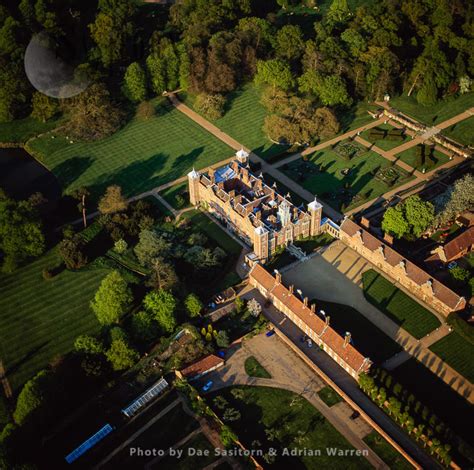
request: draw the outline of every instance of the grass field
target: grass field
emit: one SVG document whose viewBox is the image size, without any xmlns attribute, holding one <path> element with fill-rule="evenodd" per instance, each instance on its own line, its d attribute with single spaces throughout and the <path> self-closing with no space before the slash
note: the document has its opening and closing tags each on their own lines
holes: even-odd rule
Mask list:
<svg viewBox="0 0 474 470">
<path fill-rule="evenodd" d="M 474 116 L 471 117 L 456 124 L 442 131 L 442 134 L 459 142 L 465 145 L 474 145 Z"/>
<path fill-rule="evenodd" d="M 368 151 L 349 160 L 345 160 L 331 149 L 326 149 L 317 152 L 309 157 L 309 161 L 305 162 L 300 159 L 280 168 L 285 174 L 299 183 L 307 190 L 317 195 L 331 206 L 339 211 L 344 203 L 346 209 L 352 209 L 365 202 L 381 195 L 399 185 L 408 181 L 410 177 L 407 173 L 397 167 L 390 167 L 390 162 L 375 152 Z M 374 177 L 374 172 L 380 175 L 380 171 L 391 172 L 399 176 L 392 187 L 379 177 Z M 342 174 L 342 170 L 349 170 L 347 175 Z"/>
<path fill-rule="evenodd" d="M 474 444 L 474 435 L 472 432 L 472 415 L 474 410 L 473 405 L 470 404 L 448 385 L 434 374 L 416 359 L 413 358 L 395 368 L 391 373 L 393 377 L 417 397 L 423 404 L 427 406 L 457 434 L 462 437 L 472 445 Z"/>
<path fill-rule="evenodd" d="M 424 169 L 428 172 L 445 163 L 449 161 L 449 157 L 443 153 L 439 152 L 438 150 L 434 150 L 432 156 L 428 157 L 428 161 L 425 160 L 425 163 L 417 164 L 416 149 L 416 145 L 396 155 L 400 160 L 406 163 L 412 167 L 420 171 Z"/>
<path fill-rule="evenodd" d="M 342 399 L 331 387 L 327 386 L 326 386 L 317 392 L 319 396 L 324 402 L 324 403 L 330 407 L 342 401 Z"/>
<path fill-rule="evenodd" d="M 245 361 L 245 370 L 248 375 L 252 377 L 267 378 L 271 378 L 271 376 L 268 372 L 258 361 L 254 356 L 249 356 Z"/>
<path fill-rule="evenodd" d="M 352 449 L 352 447 L 340 433 L 304 398 L 285 390 L 260 387 L 234 387 L 224 389 L 212 395 L 209 404 L 216 395 L 222 395 L 230 404 L 234 408 L 241 412 L 242 419 L 229 423 L 231 427 L 245 446 L 253 449 L 252 442 L 257 439 L 265 453 L 270 447 L 277 449 L 278 454 L 275 461 L 269 468 L 309 468 L 352 469 L 356 470 L 370 468 L 368 461 L 363 457 L 349 456 L 327 456 L 326 448 Z M 281 455 L 281 448 L 294 448 L 321 449 L 321 455 L 315 456 L 286 457 Z M 230 392 L 237 388 L 244 391 L 242 399 L 236 399 Z M 265 430 L 273 430 L 277 437 L 269 442 Z M 267 463 L 261 462 L 267 468 Z M 219 414 L 221 410 L 214 410 Z"/>
<path fill-rule="evenodd" d="M 178 184 L 174 186 L 168 188 L 160 192 L 160 194 L 174 209 L 178 210 L 186 208 L 191 206 L 189 199 L 188 182 Z M 183 199 L 181 205 L 177 195 L 181 195 Z"/>
<path fill-rule="evenodd" d="M 373 361 L 377 363 L 381 363 L 396 354 L 402 349 L 400 345 L 375 326 L 375 325 L 355 309 L 347 305 L 330 302 L 322 301 L 315 299 L 312 301 L 316 304 L 318 311 L 322 309 L 331 317 L 331 325 L 339 334 L 344 335 L 347 330 L 352 334 L 351 340 L 353 344 L 364 356 L 368 356 Z"/>
<path fill-rule="evenodd" d="M 54 356 L 66 353 L 71 350 L 74 340 L 81 334 L 99 332 L 99 325 L 89 305 L 101 281 L 107 273 L 106 269 L 90 268 L 75 272 L 65 270 L 50 280 L 43 280 L 42 270 L 59 265 L 59 257 L 53 250 L 26 266 L 8 275 L 0 274 L 0 329 L 2 333 L 0 341 L 0 353 L 6 369 L 8 378 L 14 390 L 18 390 L 21 385 L 40 369 L 47 365 Z"/>
<path fill-rule="evenodd" d="M 474 383 L 474 344 L 457 332 L 454 331 L 431 346 L 430 350 L 436 354 L 443 360 L 466 378 L 472 383 Z"/>
<path fill-rule="evenodd" d="M 378 147 L 384 150 L 388 151 L 398 146 L 399 146 L 408 141 L 409 137 L 405 136 L 399 140 L 389 140 L 386 135 L 386 138 L 371 137 L 371 131 L 370 129 L 361 133 L 360 137 L 361 137 L 369 142 L 374 143 Z M 374 129 L 384 130 L 389 131 L 396 128 L 388 124 L 381 124 Z"/>
<path fill-rule="evenodd" d="M 433 106 L 425 106 L 418 104 L 413 94 L 410 98 L 405 94 L 390 100 L 390 105 L 408 115 L 429 126 L 436 125 L 457 115 L 474 106 L 474 93 L 469 93 L 458 97 L 446 100 L 441 100 Z"/>
<path fill-rule="evenodd" d="M 440 322 L 434 315 L 406 294 L 396 287 L 388 280 L 373 270 L 368 270 L 362 274 L 364 297 L 386 315 L 412 335 L 417 339 L 421 338 L 439 326 Z"/>
<path fill-rule="evenodd" d="M 28 149 L 50 169 L 59 180 L 65 191 L 69 192 L 80 186 L 88 186 L 95 196 L 101 195 L 110 184 L 119 184 L 127 196 L 140 193 L 183 176 L 193 168 L 200 169 L 227 158 L 234 153 L 232 149 L 210 134 L 162 99 L 158 101 L 156 117 L 145 121 L 134 120 L 112 136 L 96 142 L 70 144 L 64 137 L 58 136 L 53 140 L 50 135 L 30 141 Z"/>
<path fill-rule="evenodd" d="M 373 431 L 363 438 L 364 442 L 387 464 L 391 470 L 410 470 L 414 467 L 390 444 L 380 435 L 375 431 Z"/>
<path fill-rule="evenodd" d="M 263 158 L 268 158 L 286 152 L 287 147 L 272 143 L 266 136 L 263 130 L 264 120 L 267 114 L 265 107 L 260 103 L 260 88 L 250 83 L 246 85 L 240 90 L 235 91 L 229 95 L 224 116 L 212 122 L 223 131 L 256 153 Z M 179 96 L 188 106 L 193 107 L 195 99 L 195 96 L 187 94 Z"/>
<path fill-rule="evenodd" d="M 40 122 L 30 117 L 10 122 L 0 123 L 0 142 L 11 143 L 24 143 L 29 139 L 42 133 L 52 130 L 59 125 L 59 119 L 54 119 L 44 123 Z"/>
<path fill-rule="evenodd" d="M 206 215 L 204 213 L 197 210 L 192 210 L 183 214 L 182 218 L 189 219 L 194 229 L 206 235 L 213 240 L 229 254 L 234 255 L 239 255 L 242 250 L 242 246 L 231 237 Z"/>
</svg>

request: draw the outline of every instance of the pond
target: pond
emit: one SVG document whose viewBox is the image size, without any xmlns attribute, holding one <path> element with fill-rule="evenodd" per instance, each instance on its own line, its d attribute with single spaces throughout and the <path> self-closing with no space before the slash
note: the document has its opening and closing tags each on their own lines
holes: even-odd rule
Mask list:
<svg viewBox="0 0 474 470">
<path fill-rule="evenodd" d="M 4 189 L 8 194 L 16 199 L 24 199 L 36 192 L 40 192 L 50 201 L 57 201 L 61 196 L 61 187 L 56 177 L 22 148 L 8 148 L 6 149 L 0 149 L 0 187 Z"/>
</svg>

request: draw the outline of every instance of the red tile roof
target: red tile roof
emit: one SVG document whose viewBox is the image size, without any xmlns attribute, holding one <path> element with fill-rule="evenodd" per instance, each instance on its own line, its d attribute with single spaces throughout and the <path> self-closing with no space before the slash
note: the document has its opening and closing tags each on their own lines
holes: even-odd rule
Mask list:
<svg viewBox="0 0 474 470">
<path fill-rule="evenodd" d="M 262 286 L 277 299 L 284 304 L 305 324 L 318 335 L 322 333 L 325 327 L 325 322 L 317 315 L 311 312 L 310 306 L 306 307 L 302 301 L 297 296 L 293 294 L 282 284 L 277 282 L 275 278 L 260 264 L 255 264 L 249 275 L 249 276 Z M 353 347 L 350 343 L 344 346 L 344 338 L 339 335 L 334 329 L 329 326 L 324 333 L 321 338 L 326 345 L 355 371 L 363 371 L 367 369 L 369 364 L 366 361 L 366 366 L 363 368 L 365 359 L 363 355 Z"/>
<path fill-rule="evenodd" d="M 460 254 L 466 250 L 472 250 L 474 243 L 474 226 L 473 226 L 446 244 L 445 244 L 443 249 L 447 260 L 449 261 L 455 258 Z"/>
<path fill-rule="evenodd" d="M 181 372 L 184 376 L 189 377 L 193 377 L 207 372 L 212 369 L 224 364 L 224 360 L 216 355 L 211 354 L 184 368 Z"/>
<path fill-rule="evenodd" d="M 365 230 L 348 218 L 345 218 L 340 227 L 342 231 L 352 237 L 360 230 L 362 231 L 362 238 L 365 247 L 371 251 L 375 251 L 379 246 L 384 246 L 384 253 L 386 262 L 393 267 L 397 265 L 404 259 L 407 277 L 420 286 L 424 284 L 429 280 L 432 282 L 433 293 L 436 298 L 450 308 L 455 309 L 463 298 L 435 279 L 431 279 L 429 274 L 410 261 L 403 258 L 400 254 Z"/>
</svg>

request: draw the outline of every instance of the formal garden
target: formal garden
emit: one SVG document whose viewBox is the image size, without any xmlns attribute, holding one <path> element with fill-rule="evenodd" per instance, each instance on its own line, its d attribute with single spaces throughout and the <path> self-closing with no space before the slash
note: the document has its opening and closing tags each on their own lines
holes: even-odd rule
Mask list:
<svg viewBox="0 0 474 470">
<path fill-rule="evenodd" d="M 224 421 L 234 432 L 246 448 L 261 449 L 264 455 L 256 458 L 267 468 L 287 468 L 294 467 L 319 468 L 350 469 L 360 469 L 371 468 L 365 457 L 327 456 L 326 448 L 334 448 L 346 450 L 354 449 L 339 432 L 304 398 L 292 392 L 279 389 L 260 387 L 237 387 L 225 388 L 209 395 L 208 403 L 220 418 L 228 417 Z M 320 456 L 281 456 L 282 448 L 295 449 L 308 448 L 322 451 Z M 277 449 L 277 455 L 272 457 L 268 452 L 269 447 Z"/>
<path fill-rule="evenodd" d="M 388 151 L 403 144 L 409 140 L 409 136 L 406 135 L 403 129 L 397 128 L 388 124 L 382 124 L 378 126 L 367 130 L 361 133 L 360 137 L 374 144 L 383 150 Z"/>
<path fill-rule="evenodd" d="M 474 116 L 472 116 L 447 128 L 442 131 L 442 134 L 449 138 L 453 139 L 457 141 L 462 144 L 470 146 L 474 145 Z"/>
<path fill-rule="evenodd" d="M 419 171 L 428 172 L 449 161 L 448 155 L 437 150 L 432 145 L 420 144 L 421 145 L 414 146 L 396 155 L 397 158 Z"/>
<path fill-rule="evenodd" d="M 364 295 L 368 301 L 376 307 L 383 313 L 417 339 L 421 338 L 440 326 L 440 322 L 437 317 L 401 290 L 394 286 L 393 283 L 372 269 L 362 273 L 363 289 Z"/>
<path fill-rule="evenodd" d="M 314 154 L 284 165 L 280 168 L 285 174 L 322 199 L 336 210 L 349 210 L 377 197 L 394 188 L 410 180 L 411 176 L 404 170 L 392 164 L 377 153 L 367 150 L 359 144 L 349 141 L 343 141 L 334 147 L 315 152 Z"/>
</svg>

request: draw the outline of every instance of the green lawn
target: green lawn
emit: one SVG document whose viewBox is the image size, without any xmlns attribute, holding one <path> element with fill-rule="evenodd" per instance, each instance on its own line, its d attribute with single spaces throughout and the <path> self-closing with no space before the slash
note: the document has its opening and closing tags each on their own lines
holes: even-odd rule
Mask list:
<svg viewBox="0 0 474 470">
<path fill-rule="evenodd" d="M 251 443 L 258 439 L 263 451 L 267 452 L 270 447 L 276 449 L 278 454 L 273 465 L 268 465 L 268 468 L 304 468 L 317 469 L 330 468 L 335 470 L 340 469 L 361 469 L 372 468 L 363 456 L 327 456 L 326 448 L 334 448 L 346 450 L 354 449 L 346 440 L 306 399 L 291 392 L 279 389 L 259 387 L 231 387 L 212 394 L 210 404 L 217 395 L 221 395 L 229 402 L 230 406 L 241 411 L 241 419 L 228 423 L 246 448 L 256 448 Z M 280 451 L 284 448 L 321 450 L 321 455 L 292 457 L 282 456 Z M 238 399 L 233 396 L 231 391 L 236 389 L 242 390 L 243 397 Z M 265 430 L 270 430 L 276 435 L 274 440 L 268 440 Z M 267 468 L 267 464 L 263 461 L 261 456 L 256 458 Z M 215 409 L 217 414 L 222 413 L 220 409 Z"/>
<path fill-rule="evenodd" d="M 398 140 L 390 140 L 387 136 L 379 138 L 380 137 L 371 136 L 371 128 L 361 133 L 360 137 L 361 137 L 369 142 L 373 143 L 378 147 L 386 151 L 392 150 L 394 148 L 399 146 L 408 141 L 411 137 L 404 136 Z M 388 131 L 396 128 L 388 124 L 382 124 L 373 129 Z"/>
<path fill-rule="evenodd" d="M 380 435 L 375 431 L 373 431 L 363 438 L 364 442 L 387 464 L 391 470 L 409 470 L 413 469 L 412 465 L 390 444 Z"/>
<path fill-rule="evenodd" d="M 317 392 L 319 396 L 324 402 L 324 403 L 330 407 L 342 401 L 342 399 L 339 394 L 336 393 L 331 387 L 327 386 L 326 386 Z"/>
<path fill-rule="evenodd" d="M 189 199 L 188 182 L 178 184 L 174 186 L 168 188 L 160 192 L 160 194 L 174 209 L 178 210 L 186 208 L 191 206 Z M 181 195 L 181 199 L 176 197 Z"/>
<path fill-rule="evenodd" d="M 402 112 L 429 126 L 438 124 L 455 116 L 474 106 L 474 93 L 469 93 L 458 97 L 445 100 L 441 100 L 433 106 L 425 106 L 418 104 L 413 94 L 410 98 L 405 94 L 390 100 L 390 105 Z"/>
<path fill-rule="evenodd" d="M 52 130 L 59 125 L 59 120 L 57 119 L 43 123 L 36 120 L 31 117 L 29 117 L 22 119 L 10 122 L 0 123 L 0 142 L 11 143 L 24 143 L 29 139 L 39 134 Z"/>
<path fill-rule="evenodd" d="M 258 361 L 254 356 L 251 356 L 246 359 L 244 364 L 246 373 L 251 377 L 266 378 L 271 378 L 271 376 L 268 372 Z"/>
<path fill-rule="evenodd" d="M 46 365 L 54 356 L 66 353 L 71 350 L 74 340 L 81 334 L 99 332 L 99 325 L 89 305 L 102 279 L 107 274 L 107 270 L 90 267 L 80 271 L 74 272 L 65 270 L 50 280 L 43 280 L 42 270 L 59 265 L 59 256 L 53 250 L 10 275 L 0 274 L 0 329 L 2 333 L 0 343 L 0 353 L 13 389 L 16 390 L 35 373 Z"/>
<path fill-rule="evenodd" d="M 270 158 L 281 153 L 286 152 L 287 147 L 272 143 L 266 136 L 263 130 L 264 120 L 267 114 L 265 107 L 260 102 L 261 89 L 251 83 L 246 85 L 241 89 L 234 92 L 229 95 L 224 116 L 212 122 L 220 129 L 256 153 L 263 158 Z M 193 107 L 196 96 L 189 94 L 184 94 L 179 96 L 188 106 Z"/>
<path fill-rule="evenodd" d="M 465 377 L 472 383 L 474 383 L 474 345 L 466 336 L 454 331 L 431 346 L 430 350 L 436 354 L 444 361 Z"/>
<path fill-rule="evenodd" d="M 459 142 L 465 145 L 474 145 L 474 116 L 459 122 L 442 131 L 442 134 Z"/>
<path fill-rule="evenodd" d="M 443 153 L 433 149 L 433 153 L 426 159 L 424 163 L 419 164 L 416 155 L 416 150 L 417 146 L 414 146 L 396 155 L 400 160 L 406 163 L 412 167 L 420 171 L 424 169 L 428 172 L 445 163 L 449 161 L 449 157 Z"/>
<path fill-rule="evenodd" d="M 234 255 L 239 255 L 243 247 L 230 236 L 218 225 L 205 214 L 197 210 L 192 210 L 183 214 L 182 218 L 190 220 L 192 226 L 195 230 L 205 234 L 214 241 L 229 254 Z"/>
<path fill-rule="evenodd" d="M 393 285 L 393 283 L 373 270 L 368 270 L 362 274 L 364 297 L 386 315 L 412 335 L 417 339 L 421 338 L 439 326 L 440 322 L 435 315 L 434 315 L 402 291 Z"/>
<path fill-rule="evenodd" d="M 137 194 L 183 176 L 193 168 L 200 169 L 230 157 L 234 153 L 232 149 L 210 134 L 163 99 L 158 101 L 157 116 L 147 121 L 133 120 L 112 136 L 96 142 L 70 144 L 64 137 L 58 136 L 53 140 L 50 135 L 29 142 L 29 150 L 53 172 L 67 192 L 84 185 L 89 187 L 96 196 L 102 194 L 109 184 L 120 184 L 127 196 Z"/>
<path fill-rule="evenodd" d="M 352 334 L 352 341 L 354 345 L 363 355 L 368 357 L 373 361 L 377 363 L 381 363 L 398 353 L 403 348 L 378 328 L 358 311 L 350 306 L 342 304 L 315 299 L 311 302 L 315 303 L 318 310 L 324 310 L 331 318 L 331 325 L 339 334 L 344 335 L 347 330 Z"/>
<path fill-rule="evenodd" d="M 341 126 L 340 134 L 362 127 L 370 123 L 374 120 L 368 111 L 374 111 L 378 109 L 378 107 L 374 105 L 368 104 L 364 102 L 357 102 L 348 109 L 341 110 L 337 116 Z"/>
<path fill-rule="evenodd" d="M 396 166 L 390 166 L 390 162 L 375 152 L 365 151 L 359 155 L 347 160 L 338 155 L 333 149 L 329 148 L 313 153 L 306 162 L 300 159 L 280 168 L 285 174 L 299 183 L 307 190 L 317 195 L 331 206 L 338 210 L 344 205 L 345 210 L 354 208 L 365 202 L 381 195 L 399 185 L 408 181 L 410 177 L 406 172 Z M 348 175 L 343 175 L 342 170 L 348 170 Z"/>
</svg>

